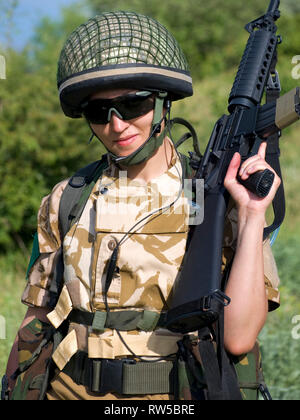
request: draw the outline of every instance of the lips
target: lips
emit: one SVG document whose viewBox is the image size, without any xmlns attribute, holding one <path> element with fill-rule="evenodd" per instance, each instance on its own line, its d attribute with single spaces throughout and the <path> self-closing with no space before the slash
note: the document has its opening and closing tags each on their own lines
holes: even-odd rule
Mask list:
<svg viewBox="0 0 300 420">
<path fill-rule="evenodd" d="M 137 135 L 131 135 L 129 136 L 115 140 L 115 144 L 116 143 L 121 146 L 125 146 L 129 145 L 134 142 L 135 139 Z"/>
</svg>

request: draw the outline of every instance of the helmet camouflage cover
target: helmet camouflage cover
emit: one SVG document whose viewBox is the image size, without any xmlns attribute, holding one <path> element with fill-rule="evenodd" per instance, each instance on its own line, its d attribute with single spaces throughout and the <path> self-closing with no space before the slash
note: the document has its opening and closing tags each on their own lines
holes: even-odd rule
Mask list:
<svg viewBox="0 0 300 420">
<path fill-rule="evenodd" d="M 178 43 L 165 27 L 152 18 L 132 12 L 124 12 L 107 12 L 89 19 L 87 23 L 81 25 L 70 35 L 61 52 L 58 65 L 57 81 L 62 108 L 67 116 L 75 118 L 81 116 L 81 104 L 93 93 L 102 89 L 117 88 L 130 88 L 146 90 L 158 90 L 168 92 L 172 100 L 180 99 L 193 94 L 192 81 L 186 59 Z"/>
</svg>

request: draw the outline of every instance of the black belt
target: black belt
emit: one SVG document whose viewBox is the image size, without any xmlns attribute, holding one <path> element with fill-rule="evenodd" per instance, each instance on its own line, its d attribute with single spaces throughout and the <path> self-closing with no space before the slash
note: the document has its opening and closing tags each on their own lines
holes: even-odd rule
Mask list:
<svg viewBox="0 0 300 420">
<path fill-rule="evenodd" d="M 174 394 L 174 383 L 177 376 L 174 362 L 170 361 L 154 362 L 137 362 L 131 359 L 89 359 L 86 352 L 78 351 L 71 359 L 62 371 L 70 376 L 75 383 L 85 386 L 92 392 L 101 394 L 114 393 L 129 395 L 168 394 Z"/>
</svg>

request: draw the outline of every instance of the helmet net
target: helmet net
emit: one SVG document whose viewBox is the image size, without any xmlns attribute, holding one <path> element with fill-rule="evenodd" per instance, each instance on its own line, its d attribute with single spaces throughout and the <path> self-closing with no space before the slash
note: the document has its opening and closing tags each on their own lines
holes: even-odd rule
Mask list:
<svg viewBox="0 0 300 420">
<path fill-rule="evenodd" d="M 152 65 L 170 67 L 179 70 L 188 71 L 188 64 L 184 55 L 180 47 L 175 39 L 164 26 L 152 18 L 131 12 L 107 12 L 90 19 L 87 23 L 79 26 L 70 36 L 64 46 L 59 59 L 57 79 L 59 83 L 74 74 L 103 66 L 141 63 Z"/>
</svg>

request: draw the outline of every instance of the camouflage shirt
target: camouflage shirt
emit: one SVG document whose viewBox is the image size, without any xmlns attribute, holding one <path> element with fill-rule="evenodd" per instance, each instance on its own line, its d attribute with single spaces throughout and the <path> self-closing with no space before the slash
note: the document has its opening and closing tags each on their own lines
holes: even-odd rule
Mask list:
<svg viewBox="0 0 300 420">
<path fill-rule="evenodd" d="M 117 264 L 118 270 L 114 275 L 107 294 L 107 302 L 111 311 L 127 310 L 160 312 L 168 310 L 172 286 L 179 271 L 185 251 L 188 231 L 189 211 L 188 201 L 181 190 L 181 181 L 182 170 L 180 161 L 174 152 L 172 162 L 167 172 L 147 183 L 129 179 L 112 163 L 96 184 L 88 200 L 80 220 L 72 227 L 65 237 L 63 245 L 64 259 L 64 286 L 56 307 L 47 317 L 56 328 L 66 319 L 73 308 L 90 312 L 105 311 L 104 290 L 106 275 L 106 267 L 114 249 L 119 244 Z M 99 358 L 117 358 L 131 355 L 128 346 L 136 355 L 149 357 L 170 355 L 177 352 L 176 342 L 182 337 L 165 329 L 159 328 L 154 331 L 121 331 L 126 347 L 114 329 L 106 329 L 100 332 L 80 324 L 71 323 L 68 334 L 52 356 L 60 370 L 78 350 L 87 351 L 90 357 Z M 68 179 L 54 187 L 52 193 L 43 199 L 38 215 L 38 240 L 41 254 L 29 273 L 29 279 L 22 297 L 23 303 L 31 306 L 48 307 L 50 298 L 49 291 L 58 254 L 61 244 L 58 222 L 58 211 L 60 199 Z M 264 246 L 266 288 L 271 310 L 279 304 L 278 286 L 279 282 L 275 263 L 267 241 Z M 223 260 L 224 264 L 232 257 L 236 239 L 237 219 L 236 209 L 232 206 L 228 212 L 225 231 Z"/>
</svg>

